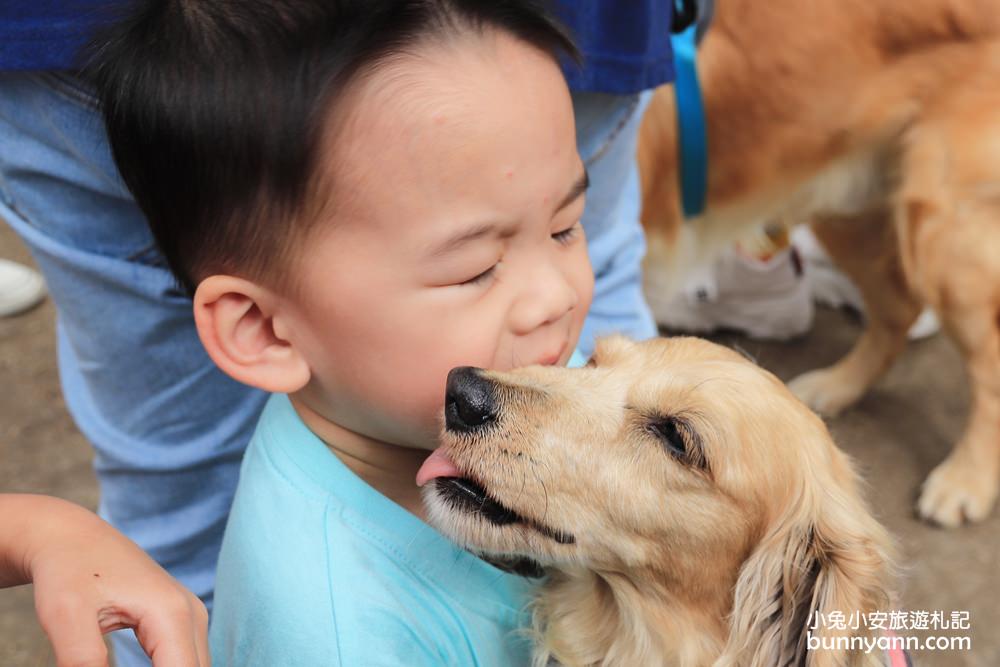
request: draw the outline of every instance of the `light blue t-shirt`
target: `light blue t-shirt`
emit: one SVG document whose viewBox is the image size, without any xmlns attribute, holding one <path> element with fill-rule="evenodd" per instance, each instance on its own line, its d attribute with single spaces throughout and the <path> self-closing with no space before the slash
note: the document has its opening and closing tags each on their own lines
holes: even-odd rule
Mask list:
<svg viewBox="0 0 1000 667">
<path fill-rule="evenodd" d="M 381 667 L 463 666 L 512 667 L 530 664 L 530 643 L 516 630 L 531 622 L 525 610 L 533 581 L 503 572 L 463 550 L 356 476 L 303 424 L 285 394 L 270 397 L 242 463 L 241 475 L 219 558 L 214 610 L 210 633 L 212 660 L 216 667 L 255 667 L 308 666 Z"/>
</svg>

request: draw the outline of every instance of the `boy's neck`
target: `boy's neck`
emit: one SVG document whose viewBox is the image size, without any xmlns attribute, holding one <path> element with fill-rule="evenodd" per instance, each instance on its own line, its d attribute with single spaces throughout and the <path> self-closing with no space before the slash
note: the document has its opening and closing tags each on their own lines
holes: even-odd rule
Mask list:
<svg viewBox="0 0 1000 667">
<path fill-rule="evenodd" d="M 423 462 L 431 454 L 427 450 L 404 447 L 376 440 L 345 428 L 327 419 L 307 405 L 304 401 L 290 394 L 292 405 L 306 426 L 327 445 L 343 464 L 376 490 L 422 520 L 426 519 L 419 488 L 416 484 L 416 474 Z"/>
</svg>

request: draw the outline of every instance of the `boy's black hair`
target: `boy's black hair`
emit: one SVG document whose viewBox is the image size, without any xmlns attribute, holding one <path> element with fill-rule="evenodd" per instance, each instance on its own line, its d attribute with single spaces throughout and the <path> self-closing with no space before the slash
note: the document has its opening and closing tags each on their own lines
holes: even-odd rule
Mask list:
<svg viewBox="0 0 1000 667">
<path fill-rule="evenodd" d="M 101 103 L 113 156 L 172 271 L 190 295 L 205 275 L 224 273 L 281 283 L 281 272 L 292 245 L 307 224 L 320 139 L 338 93 L 360 72 L 427 40 L 471 30 L 499 29 L 556 57 L 579 58 L 570 39 L 539 3 L 529 0 L 159 0 L 146 2 L 92 43 L 85 68 Z"/>
</svg>

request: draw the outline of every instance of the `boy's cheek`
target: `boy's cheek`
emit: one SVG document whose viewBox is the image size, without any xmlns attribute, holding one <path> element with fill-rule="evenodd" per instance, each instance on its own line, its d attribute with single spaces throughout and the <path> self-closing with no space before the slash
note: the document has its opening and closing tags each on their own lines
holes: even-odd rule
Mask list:
<svg viewBox="0 0 1000 667">
<path fill-rule="evenodd" d="M 580 306 L 579 310 L 582 311 L 584 319 L 592 304 L 595 285 L 595 279 L 589 261 L 586 264 L 586 270 L 582 280 L 582 287 L 580 297 Z"/>
<path fill-rule="evenodd" d="M 592 304 L 595 284 L 592 273 L 590 273 L 586 291 L 583 300 L 583 306 L 582 310 L 586 313 Z"/>
</svg>

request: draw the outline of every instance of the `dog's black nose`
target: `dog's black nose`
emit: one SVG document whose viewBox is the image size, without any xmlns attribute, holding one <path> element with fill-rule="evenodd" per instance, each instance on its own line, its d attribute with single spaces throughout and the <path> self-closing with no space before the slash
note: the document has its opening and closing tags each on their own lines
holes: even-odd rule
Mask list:
<svg viewBox="0 0 1000 667">
<path fill-rule="evenodd" d="M 480 375 L 480 369 L 469 367 L 456 367 L 448 373 L 445 406 L 445 422 L 447 430 L 467 432 L 474 430 L 494 421 L 496 417 L 495 408 L 495 396 L 493 383 Z"/>
</svg>

